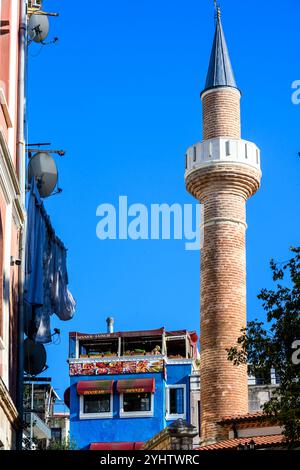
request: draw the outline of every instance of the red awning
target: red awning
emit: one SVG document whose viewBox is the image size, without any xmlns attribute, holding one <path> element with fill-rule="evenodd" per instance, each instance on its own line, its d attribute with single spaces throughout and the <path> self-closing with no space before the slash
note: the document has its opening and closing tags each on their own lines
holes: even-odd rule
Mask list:
<svg viewBox="0 0 300 470">
<path fill-rule="evenodd" d="M 193 332 L 188 333 L 190 334 L 190 338 L 193 343 L 197 343 L 198 341 L 198 337 L 197 333 L 193 331 Z"/>
<path fill-rule="evenodd" d="M 80 395 L 108 394 L 113 392 L 113 385 L 114 381 L 112 380 L 96 380 L 92 381 L 79 381 L 77 384 L 77 393 Z"/>
<path fill-rule="evenodd" d="M 145 442 L 101 442 L 99 443 L 92 443 L 90 446 L 89 450 L 140 450 L 144 443 Z"/>
<path fill-rule="evenodd" d="M 144 392 L 142 393 L 151 392 L 151 393 L 155 392 L 155 379 L 153 378 L 148 378 L 146 379 L 142 379 L 122 380 L 118 380 L 117 385 L 117 391 L 120 393 L 135 393 Z"/>
</svg>

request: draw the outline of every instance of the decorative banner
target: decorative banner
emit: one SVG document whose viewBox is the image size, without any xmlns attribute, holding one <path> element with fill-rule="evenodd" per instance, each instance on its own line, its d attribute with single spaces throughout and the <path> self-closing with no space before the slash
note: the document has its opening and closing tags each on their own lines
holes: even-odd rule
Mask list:
<svg viewBox="0 0 300 470">
<path fill-rule="evenodd" d="M 149 360 L 139 361 L 130 361 L 108 362 L 89 362 L 71 363 L 69 370 L 70 376 L 87 375 L 85 376 L 100 375 L 125 374 L 148 373 L 162 372 L 164 367 L 164 362 L 162 359 L 153 361 Z"/>
</svg>

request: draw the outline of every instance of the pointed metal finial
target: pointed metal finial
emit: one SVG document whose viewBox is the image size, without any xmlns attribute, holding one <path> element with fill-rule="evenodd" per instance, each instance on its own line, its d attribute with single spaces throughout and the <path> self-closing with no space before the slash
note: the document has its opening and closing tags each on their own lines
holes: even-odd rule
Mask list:
<svg viewBox="0 0 300 470">
<path fill-rule="evenodd" d="M 214 0 L 214 9 L 215 13 L 214 16 L 215 20 L 215 24 L 220 22 L 221 16 L 221 10 L 219 2 L 218 4 L 217 1 L 218 0 Z"/>
<path fill-rule="evenodd" d="M 237 88 L 230 60 L 225 38 L 221 22 L 221 12 L 219 3 L 215 2 L 215 32 L 208 70 L 205 87 L 204 91 L 211 88 L 223 86 L 229 86 L 235 88 Z"/>
</svg>

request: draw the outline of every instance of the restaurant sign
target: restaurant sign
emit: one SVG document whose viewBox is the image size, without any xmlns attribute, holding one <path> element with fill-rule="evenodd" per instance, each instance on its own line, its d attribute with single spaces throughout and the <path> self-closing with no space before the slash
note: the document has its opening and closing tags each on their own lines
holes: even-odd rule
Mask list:
<svg viewBox="0 0 300 470">
<path fill-rule="evenodd" d="M 76 376 L 83 375 L 87 376 L 100 375 L 125 374 L 148 373 L 162 372 L 164 368 L 164 361 L 161 359 L 157 360 L 142 360 L 136 361 L 100 362 L 71 362 L 69 372 L 71 376 Z"/>
</svg>

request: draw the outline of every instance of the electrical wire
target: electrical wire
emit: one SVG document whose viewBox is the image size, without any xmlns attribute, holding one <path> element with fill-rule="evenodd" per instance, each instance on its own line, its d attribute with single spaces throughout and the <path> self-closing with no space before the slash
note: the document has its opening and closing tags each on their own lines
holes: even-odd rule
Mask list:
<svg viewBox="0 0 300 470">
<path fill-rule="evenodd" d="M 29 56 L 35 58 L 39 56 L 42 50 L 42 49 L 45 45 L 46 44 L 41 44 L 41 45 L 37 53 L 35 54 L 30 54 L 32 53 L 28 54 L 31 55 Z"/>
</svg>

